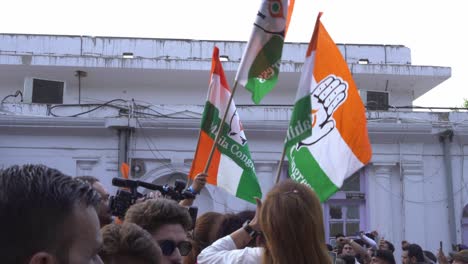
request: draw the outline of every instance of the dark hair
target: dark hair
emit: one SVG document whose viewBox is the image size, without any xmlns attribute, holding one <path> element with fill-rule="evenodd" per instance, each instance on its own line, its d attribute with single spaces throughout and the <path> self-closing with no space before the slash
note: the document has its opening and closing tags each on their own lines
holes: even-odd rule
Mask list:
<svg viewBox="0 0 468 264">
<path fill-rule="evenodd" d="M 242 227 L 242 226 L 247 220 L 251 220 L 253 219 L 255 215 L 255 211 L 250 210 L 246 210 L 238 213 L 232 214 L 233 213 L 226 214 L 224 215 L 224 219 L 219 228 L 217 235 L 218 238 L 221 238 L 232 233 Z"/>
<path fill-rule="evenodd" d="M 99 181 L 96 177 L 90 176 L 77 176 L 79 177 L 75 177 L 75 179 L 80 180 L 89 184 L 92 185 L 97 182 L 99 182 Z"/>
<path fill-rule="evenodd" d="M 335 236 L 336 240 L 337 239 L 341 237 L 346 237 L 341 233 L 337 233 Z"/>
<path fill-rule="evenodd" d="M 340 257 L 345 263 L 346 264 L 354 264 L 355 262 L 355 258 L 354 256 L 346 255 L 341 255 Z"/>
<path fill-rule="evenodd" d="M 365 233 L 365 235 L 369 238 L 373 240 L 375 240 L 375 238 L 374 234 L 370 233 Z"/>
<path fill-rule="evenodd" d="M 43 165 L 27 165 L 19 166 L 15 165 L 0 171 L 0 258 L 4 264 L 15 263 L 24 263 L 37 252 L 44 251 L 60 256 L 67 255 L 71 235 L 69 231 L 64 230 L 66 219 L 72 214 L 75 207 L 81 204 L 87 207 L 91 206 L 96 207 L 99 202 L 99 195 L 87 184 L 81 183 L 55 169 L 49 168 Z"/>
<path fill-rule="evenodd" d="M 359 238 L 360 239 L 354 239 L 353 241 L 360 245 L 362 247 L 364 247 L 366 244 L 363 240 Z"/>
<path fill-rule="evenodd" d="M 392 252 L 388 250 L 376 250 L 373 255 L 373 256 L 383 260 L 391 264 L 396 264 L 394 256 Z"/>
<path fill-rule="evenodd" d="M 102 228 L 101 231 L 103 239 L 103 244 L 99 254 L 105 263 L 112 263 L 113 260 L 122 257 L 130 257 L 149 263 L 154 264 L 159 263 L 162 256 L 161 250 L 150 234 L 137 225 L 132 223 L 125 223 L 121 224 L 110 224 Z"/>
<path fill-rule="evenodd" d="M 333 247 L 329 244 L 327 242 L 326 246 L 328 251 L 333 251 Z"/>
<path fill-rule="evenodd" d="M 437 257 L 430 251 L 424 250 L 423 253 L 424 255 L 435 263 L 437 262 Z"/>
<path fill-rule="evenodd" d="M 176 201 L 162 198 L 158 199 L 152 199 L 132 205 L 128 210 L 125 216 L 125 222 L 135 223 L 152 234 L 165 224 L 180 224 L 187 232 L 192 226 L 192 220 L 188 211 L 185 207 L 179 205 Z"/>
<path fill-rule="evenodd" d="M 393 254 L 395 250 L 395 249 L 394 245 L 390 242 L 386 240 L 385 241 L 385 242 L 387 245 L 389 249 Z"/>
<path fill-rule="evenodd" d="M 424 256 L 422 248 L 419 245 L 415 244 L 411 244 L 406 247 L 403 248 L 404 251 L 408 251 L 408 257 L 410 258 L 415 257 L 418 262 L 424 262 Z"/>
</svg>

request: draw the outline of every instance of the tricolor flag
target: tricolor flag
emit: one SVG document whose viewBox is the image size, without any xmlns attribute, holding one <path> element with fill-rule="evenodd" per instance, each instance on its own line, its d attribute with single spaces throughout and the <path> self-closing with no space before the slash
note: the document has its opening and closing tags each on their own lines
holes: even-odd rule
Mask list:
<svg viewBox="0 0 468 264">
<path fill-rule="evenodd" d="M 251 158 L 247 142 L 234 101 L 232 101 L 228 111 L 227 117 L 220 136 L 208 170 L 207 182 L 213 185 L 223 188 L 233 195 L 250 202 L 255 203 L 254 197 L 261 198 L 262 194 L 255 172 L 253 160 Z M 193 179 L 198 173 L 203 172 L 215 139 L 219 127 L 231 95 L 219 57 L 219 49 L 215 47 L 213 53 L 211 73 L 208 96 L 203 115 L 197 148 L 189 176 Z"/>
<path fill-rule="evenodd" d="M 370 161 L 372 153 L 367 131 L 365 110 L 357 89 L 347 65 L 339 50 L 320 21 L 321 12 L 317 18 L 314 32 L 307 53 L 296 97 L 296 101 L 287 134 L 285 145 L 286 152 L 289 162 L 289 173 L 291 178 L 297 181 L 308 185 L 314 189 L 321 201 L 325 201 L 341 187 L 344 180 Z"/>
<path fill-rule="evenodd" d="M 278 80 L 279 70 L 284 40 L 289 22 L 292 14 L 294 4 L 294 0 L 263 0 L 255 21 L 253 30 L 249 41 L 245 50 L 235 79 L 243 86 L 252 93 L 252 99 L 255 104 L 259 104 L 262 98 L 273 89 Z"/>
</svg>

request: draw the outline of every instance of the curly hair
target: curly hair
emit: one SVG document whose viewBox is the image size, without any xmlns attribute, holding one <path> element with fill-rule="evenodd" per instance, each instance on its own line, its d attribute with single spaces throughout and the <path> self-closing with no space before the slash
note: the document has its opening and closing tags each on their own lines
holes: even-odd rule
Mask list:
<svg viewBox="0 0 468 264">
<path fill-rule="evenodd" d="M 152 234 L 162 226 L 168 224 L 180 224 L 186 232 L 192 227 L 192 220 L 187 209 L 176 202 L 168 199 L 151 199 L 140 203 L 138 203 L 130 207 L 125 215 L 124 222 L 135 223 Z"/>
<path fill-rule="evenodd" d="M 103 238 L 103 246 L 99 253 L 100 256 L 105 263 L 112 263 L 120 257 L 129 257 L 143 261 L 144 263 L 153 264 L 159 264 L 161 261 L 162 254 L 160 249 L 149 233 L 137 225 L 132 223 L 124 223 L 120 225 L 116 224 L 110 224 L 102 228 L 101 231 Z"/>
</svg>

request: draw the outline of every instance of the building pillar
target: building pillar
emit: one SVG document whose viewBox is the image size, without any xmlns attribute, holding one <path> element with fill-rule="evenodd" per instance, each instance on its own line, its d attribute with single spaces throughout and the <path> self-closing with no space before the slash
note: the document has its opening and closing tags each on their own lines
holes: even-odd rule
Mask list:
<svg viewBox="0 0 468 264">
<path fill-rule="evenodd" d="M 402 161 L 403 186 L 402 187 L 403 209 L 403 239 L 404 239 L 412 243 L 417 243 L 424 247 L 426 243 L 426 231 L 425 207 L 424 184 L 424 173 L 422 160 L 409 160 L 405 161 Z"/>
<path fill-rule="evenodd" d="M 276 163 L 270 162 L 256 162 L 255 165 L 256 173 L 262 192 L 263 197 L 266 197 L 265 196 L 268 192 L 274 185 L 276 170 L 274 170 Z"/>
<path fill-rule="evenodd" d="M 374 205 L 373 207 L 376 212 L 373 212 L 374 220 L 373 229 L 377 230 L 381 236 L 390 241 L 394 240 L 393 220 L 392 191 L 391 181 L 392 169 L 395 167 L 396 163 L 374 163 L 375 178 L 375 183 L 373 192 L 374 194 L 373 201 L 368 201 Z"/>
</svg>

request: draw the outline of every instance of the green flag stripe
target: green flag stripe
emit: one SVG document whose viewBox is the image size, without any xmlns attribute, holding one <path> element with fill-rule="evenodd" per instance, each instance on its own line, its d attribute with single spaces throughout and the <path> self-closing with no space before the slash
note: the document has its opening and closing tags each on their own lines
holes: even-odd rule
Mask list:
<svg viewBox="0 0 468 264">
<path fill-rule="evenodd" d="M 333 183 L 321 168 L 315 159 L 307 148 L 303 147 L 296 151 L 296 145 L 288 150 L 287 154 L 290 165 L 289 166 L 289 174 L 292 179 L 301 183 L 308 185 L 314 189 L 321 202 L 327 201 L 326 200 L 340 189 L 335 185 Z"/>
<path fill-rule="evenodd" d="M 247 144 L 243 145 L 243 146 L 232 139 L 231 137 L 227 136 L 230 128 L 229 124 L 225 123 L 223 127 L 223 132 L 220 137 L 217 143 L 219 151 L 223 154 L 229 157 L 237 163 L 242 169 L 254 171 L 254 164 L 251 158 L 249 149 Z M 213 105 L 209 102 L 206 102 L 205 110 L 202 119 L 202 130 L 209 135 L 213 139 L 215 139 L 217 129 L 220 123 L 220 120 L 218 116 L 218 109 Z"/>
<path fill-rule="evenodd" d="M 297 101 L 294 107 L 290 122 L 288 129 L 286 138 L 285 147 L 288 148 L 309 137 L 312 135 L 311 109 L 311 99 L 309 95 L 307 95 Z"/>
<path fill-rule="evenodd" d="M 219 117 L 219 110 L 212 104 L 208 101 L 206 103 L 201 122 L 201 129 L 206 133 L 213 139 L 215 139 L 216 133 L 218 127 L 221 122 L 221 120 Z"/>
<path fill-rule="evenodd" d="M 248 79 L 245 88 L 252 93 L 252 99 L 255 104 L 259 104 L 263 97 L 274 88 L 278 80 L 281 57 L 284 40 L 281 36 L 273 35 L 264 45 L 257 55 L 250 68 L 248 74 Z"/>
<path fill-rule="evenodd" d="M 237 191 L 236 196 L 252 203 L 256 203 L 254 197 L 258 197 L 261 198 L 262 196 L 261 190 L 255 174 L 251 171 L 245 170 L 244 171 L 241 177 Z"/>
<path fill-rule="evenodd" d="M 262 197 L 261 189 L 256 176 L 254 166 L 247 143 L 243 145 L 240 144 L 227 135 L 228 135 L 230 128 L 229 124 L 225 123 L 223 127 L 223 130 L 217 143 L 218 149 L 221 153 L 221 154 L 226 156 L 233 160 L 243 170 L 239 184 L 237 188 L 236 196 L 252 203 L 256 203 L 253 197 Z M 217 130 L 221 121 L 219 117 L 219 110 L 210 102 L 206 102 L 201 124 L 201 129 L 213 139 L 215 139 Z"/>
</svg>

